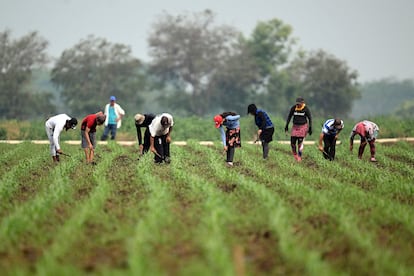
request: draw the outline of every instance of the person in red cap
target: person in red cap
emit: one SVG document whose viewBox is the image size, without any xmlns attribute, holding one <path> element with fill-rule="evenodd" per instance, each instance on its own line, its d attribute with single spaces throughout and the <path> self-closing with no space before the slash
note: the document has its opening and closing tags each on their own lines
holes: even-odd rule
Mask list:
<svg viewBox="0 0 414 276">
<path fill-rule="evenodd" d="M 241 147 L 240 124 L 239 120 L 241 116 L 233 112 L 224 112 L 215 116 L 214 117 L 215 127 L 218 128 L 221 134 L 221 138 L 224 148 L 225 153 L 226 151 L 226 162 L 227 166 L 232 167 L 233 165 L 233 161 L 236 147 Z M 223 126 L 227 127 L 225 132 Z"/>
<path fill-rule="evenodd" d="M 293 155 L 296 160 L 300 162 L 302 160 L 303 144 L 305 138 L 307 134 L 312 135 L 312 118 L 311 113 L 304 100 L 301 96 L 296 99 L 296 105 L 292 106 L 287 117 L 285 129 L 285 133 L 288 133 L 288 126 L 291 119 L 293 116 L 293 125 L 291 131 L 291 146 Z"/>
</svg>

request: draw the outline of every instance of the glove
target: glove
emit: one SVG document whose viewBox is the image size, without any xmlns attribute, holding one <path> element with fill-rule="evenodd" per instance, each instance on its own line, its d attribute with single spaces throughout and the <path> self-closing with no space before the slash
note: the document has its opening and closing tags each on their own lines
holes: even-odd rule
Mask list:
<svg viewBox="0 0 414 276">
<path fill-rule="evenodd" d="M 308 131 L 309 135 L 312 135 L 312 126 L 311 128 L 310 126 Z"/>
</svg>

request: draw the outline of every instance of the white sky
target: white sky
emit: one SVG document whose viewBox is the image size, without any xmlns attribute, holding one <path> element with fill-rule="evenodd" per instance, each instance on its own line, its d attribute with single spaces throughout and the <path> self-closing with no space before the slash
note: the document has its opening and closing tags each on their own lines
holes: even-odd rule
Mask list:
<svg viewBox="0 0 414 276">
<path fill-rule="evenodd" d="M 145 0 L 0 0 L 0 31 L 10 29 L 14 38 L 20 37 L 31 31 L 36 31 L 50 43 L 48 50 L 49 54 L 58 58 L 63 50 L 70 48 L 90 34 L 104 38 L 113 43 L 121 43 L 132 47 L 134 56 L 145 61 L 149 61 L 147 45 L 147 39 L 151 26 L 164 11 L 174 15 L 186 12 L 200 12 L 208 8 L 217 14 L 216 23 L 232 25 L 249 37 L 257 22 L 278 18 L 293 27 L 293 36 L 298 38 L 298 44 L 305 50 L 313 50 L 322 49 L 347 62 L 349 67 L 358 71 L 360 82 L 375 80 L 388 77 L 395 77 L 399 79 L 414 79 L 414 0 L 408 0 Z"/>
</svg>

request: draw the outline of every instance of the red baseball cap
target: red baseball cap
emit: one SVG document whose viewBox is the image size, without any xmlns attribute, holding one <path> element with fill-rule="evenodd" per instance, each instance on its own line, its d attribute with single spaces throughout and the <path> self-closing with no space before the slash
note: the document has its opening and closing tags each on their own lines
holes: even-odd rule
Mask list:
<svg viewBox="0 0 414 276">
<path fill-rule="evenodd" d="M 221 125 L 223 121 L 223 119 L 221 115 L 217 115 L 214 117 L 215 127 L 218 128 L 221 126 Z"/>
</svg>

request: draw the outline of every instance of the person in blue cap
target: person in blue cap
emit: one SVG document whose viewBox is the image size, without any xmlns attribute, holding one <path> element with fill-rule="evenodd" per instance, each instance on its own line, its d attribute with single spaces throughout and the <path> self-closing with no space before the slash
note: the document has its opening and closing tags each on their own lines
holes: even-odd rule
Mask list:
<svg viewBox="0 0 414 276">
<path fill-rule="evenodd" d="M 114 96 L 110 96 L 109 103 L 105 105 L 104 114 L 106 115 L 106 119 L 104 123 L 105 128 L 103 133 L 101 137 L 102 142 L 103 141 L 107 140 L 108 137 L 111 132 L 111 138 L 113 141 L 116 137 L 117 129 L 121 127 L 121 125 L 122 119 L 125 114 L 124 110 L 120 105 L 116 103 L 116 97 Z"/>
</svg>

